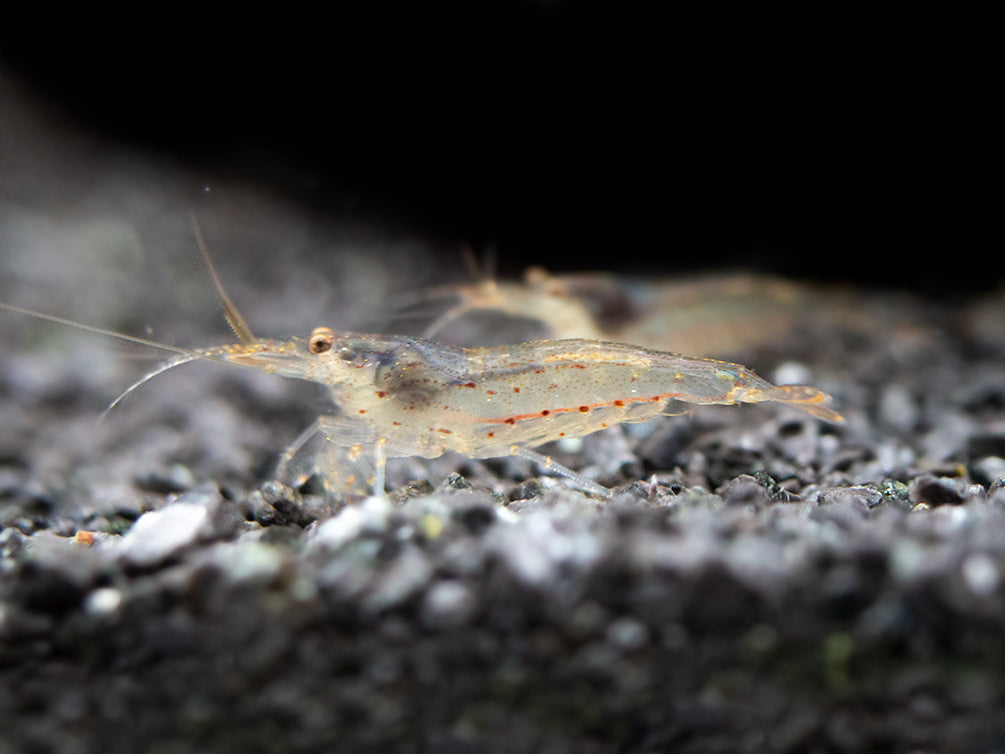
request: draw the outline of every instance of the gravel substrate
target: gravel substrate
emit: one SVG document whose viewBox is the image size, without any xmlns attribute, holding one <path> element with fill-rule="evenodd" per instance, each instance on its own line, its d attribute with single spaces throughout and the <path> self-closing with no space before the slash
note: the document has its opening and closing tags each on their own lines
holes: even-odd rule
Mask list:
<svg viewBox="0 0 1005 754">
<path fill-rule="evenodd" d="M 1003 740 L 1005 519 L 1005 391 L 1000 318 L 900 301 L 912 331 L 848 337 L 840 331 L 793 337 L 762 352 L 788 350 L 786 369 L 808 374 L 837 396 L 848 423 L 836 429 L 784 409 L 712 407 L 629 431 L 620 428 L 588 438 L 579 451 L 554 454 L 618 490 L 610 502 L 595 500 L 514 461 L 400 461 L 391 476 L 407 484 L 383 499 L 340 501 L 267 482 L 267 468 L 304 413 L 264 382 L 219 367 L 167 378 L 95 427 L 93 388 L 59 367 L 49 382 L 23 378 L 24 361 L 5 371 L 0 559 L 0 751 L 424 751 L 434 752 L 863 751 L 990 751 Z M 57 349 L 35 357 L 37 370 L 60 359 Z M 185 406 L 190 380 L 204 387 Z"/>
</svg>

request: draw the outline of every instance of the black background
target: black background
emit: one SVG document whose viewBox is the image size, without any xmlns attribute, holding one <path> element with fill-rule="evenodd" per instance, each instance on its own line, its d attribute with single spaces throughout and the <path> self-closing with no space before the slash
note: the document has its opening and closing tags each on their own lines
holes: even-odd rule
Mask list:
<svg viewBox="0 0 1005 754">
<path fill-rule="evenodd" d="M 277 7 L 212 16 L 174 6 L 143 6 L 142 15 L 59 17 L 59 26 L 5 24 L 0 41 L 5 66 L 78 127 L 143 150 L 171 155 L 195 169 L 260 181 L 326 213 L 367 213 L 443 242 L 497 248 L 500 274 L 514 274 L 529 263 L 658 275 L 735 265 L 772 270 L 798 277 L 867 282 L 935 294 L 988 289 L 1002 280 L 1003 202 L 1003 17 L 999 6 L 990 11 L 920 10 L 914 6 L 702 4 L 699 8 L 617 3 L 497 2 L 368 5 L 363 9 Z"/>
</svg>

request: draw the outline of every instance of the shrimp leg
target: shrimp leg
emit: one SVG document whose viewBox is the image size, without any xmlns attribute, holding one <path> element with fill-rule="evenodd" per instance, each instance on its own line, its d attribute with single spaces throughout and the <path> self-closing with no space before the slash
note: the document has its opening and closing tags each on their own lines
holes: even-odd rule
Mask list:
<svg viewBox="0 0 1005 754">
<path fill-rule="evenodd" d="M 553 471 L 560 476 L 568 479 L 585 491 L 590 492 L 603 498 L 611 497 L 611 491 L 573 470 L 556 462 L 550 457 L 523 446 L 513 446 L 512 453 L 531 461 L 541 469 Z"/>
</svg>

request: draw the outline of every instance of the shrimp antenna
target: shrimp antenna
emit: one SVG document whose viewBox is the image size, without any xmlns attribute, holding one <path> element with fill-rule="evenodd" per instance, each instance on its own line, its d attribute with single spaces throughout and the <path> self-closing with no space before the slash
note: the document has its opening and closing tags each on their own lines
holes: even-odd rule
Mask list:
<svg viewBox="0 0 1005 754">
<path fill-rule="evenodd" d="M 173 353 L 177 355 L 136 382 L 119 395 L 105 410 L 99 418 L 99 422 L 127 395 L 151 378 L 179 365 L 200 359 L 221 360 L 210 350 L 203 352 L 170 345 L 152 340 L 86 324 L 66 318 L 40 312 L 0 301 L 0 309 L 65 326 Z"/>
<path fill-rule="evenodd" d="M 98 421 L 99 425 L 106 417 L 126 396 L 151 379 L 173 368 L 204 357 L 200 354 L 194 353 L 185 354 L 183 353 L 168 361 L 158 367 L 153 371 L 146 374 L 123 391 L 106 407 L 99 417 Z"/>
<path fill-rule="evenodd" d="M 497 254 L 494 246 L 487 246 L 482 253 L 481 258 L 476 254 L 470 243 L 465 242 L 460 249 L 469 272 L 481 285 L 495 280 L 497 264 Z"/>
<path fill-rule="evenodd" d="M 208 270 L 224 309 L 224 315 L 230 327 L 241 343 L 245 345 L 253 343 L 256 339 L 240 312 L 226 292 L 216 270 L 203 237 L 194 211 L 190 211 L 189 220 L 199 251 Z"/>
<path fill-rule="evenodd" d="M 72 319 L 44 313 L 31 309 L 0 301 L 0 309 L 84 331 L 133 343 L 194 358 L 205 358 L 194 350 L 167 344 L 152 340 L 82 323 Z"/>
</svg>

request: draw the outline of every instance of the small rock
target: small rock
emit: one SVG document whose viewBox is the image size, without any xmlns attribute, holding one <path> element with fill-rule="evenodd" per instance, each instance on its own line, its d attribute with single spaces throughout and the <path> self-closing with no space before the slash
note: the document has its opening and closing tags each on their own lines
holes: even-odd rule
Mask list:
<svg viewBox="0 0 1005 754">
<path fill-rule="evenodd" d="M 169 494 L 182 492 L 195 486 L 196 482 L 192 473 L 185 465 L 175 464 L 166 470 L 159 468 L 151 469 L 136 475 L 134 482 L 139 489 L 148 492 L 159 494 Z"/>
<path fill-rule="evenodd" d="M 386 530 L 392 508 L 385 498 L 370 497 L 357 505 L 348 506 L 335 516 L 323 522 L 314 530 L 311 540 L 312 546 L 336 549 L 355 539 L 365 532 L 380 532 Z"/>
<path fill-rule="evenodd" d="M 987 498 L 987 502 L 992 509 L 1005 512 L 1005 478 L 998 480 L 989 487 Z"/>
<path fill-rule="evenodd" d="M 203 528 L 209 526 L 209 513 L 206 506 L 193 503 L 176 503 L 159 510 L 142 515 L 125 535 L 120 545 L 120 554 L 129 563 L 144 567 L 156 565 L 197 541 Z"/>
<path fill-rule="evenodd" d="M 477 606 L 477 601 L 470 587 L 461 581 L 449 579 L 436 582 L 428 589 L 421 606 L 421 615 L 425 624 L 433 628 L 457 627 L 465 624 L 469 621 Z"/>
<path fill-rule="evenodd" d="M 956 480 L 936 477 L 929 475 L 924 475 L 915 479 L 910 486 L 909 499 L 917 505 L 923 503 L 933 507 L 946 504 L 959 505 L 963 500 L 963 495 Z"/>
<path fill-rule="evenodd" d="M 375 612 L 395 607 L 406 601 L 423 589 L 432 576 L 433 568 L 425 554 L 416 547 L 409 546 L 404 548 L 383 574 L 379 576 L 365 599 L 366 606 Z"/>
<path fill-rule="evenodd" d="M 997 456 L 986 456 L 974 462 L 972 465 L 973 472 L 978 481 L 982 481 L 987 485 L 993 485 L 996 481 L 1005 479 L 1005 458 Z"/>
<path fill-rule="evenodd" d="M 726 482 L 719 488 L 718 493 L 727 505 L 743 505 L 764 506 L 772 501 L 766 488 L 757 479 L 748 475 L 741 475 L 731 480 Z"/>
<path fill-rule="evenodd" d="M 966 557 L 962 564 L 962 570 L 964 581 L 972 592 L 979 597 L 988 597 L 996 591 L 1001 577 L 998 565 L 992 557 L 985 553 L 974 553 Z"/>
<path fill-rule="evenodd" d="M 879 416 L 885 424 L 901 432 L 908 432 L 916 428 L 919 418 L 919 412 L 917 404 L 910 392 L 901 385 L 891 384 L 886 387 L 881 396 L 879 406 Z"/>
<path fill-rule="evenodd" d="M 820 505 L 830 505 L 847 506 L 865 512 L 881 504 L 884 498 L 882 493 L 871 486 L 853 486 L 828 490 L 821 493 L 819 500 Z"/>
<path fill-rule="evenodd" d="M 625 652 L 635 651 L 645 646 L 649 639 L 649 630 L 643 623 L 632 617 L 624 616 L 613 621 L 608 627 L 606 633 L 607 641 Z"/>
<path fill-rule="evenodd" d="M 121 590 L 113 587 L 102 587 L 89 592 L 84 601 L 84 608 L 86 612 L 93 616 L 98 616 L 109 615 L 117 611 L 120 607 L 123 600 L 123 596 Z"/>
<path fill-rule="evenodd" d="M 120 555 L 132 565 L 147 567 L 155 565 L 175 555 L 185 548 L 197 542 L 221 538 L 234 532 L 243 519 L 238 506 L 232 502 L 224 499 L 215 488 L 204 487 L 181 495 L 172 503 L 156 511 L 146 513 L 138 519 L 124 536 L 119 546 Z"/>
</svg>

